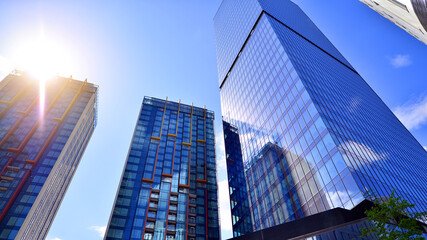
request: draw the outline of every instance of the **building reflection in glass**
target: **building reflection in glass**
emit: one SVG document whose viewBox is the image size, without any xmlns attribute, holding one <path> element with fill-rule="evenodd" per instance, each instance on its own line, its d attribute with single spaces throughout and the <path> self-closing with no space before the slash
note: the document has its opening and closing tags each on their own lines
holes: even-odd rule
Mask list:
<svg viewBox="0 0 427 240">
<path fill-rule="evenodd" d="M 389 195 L 395 188 L 396 195 L 403 197 L 416 205 L 415 211 L 427 211 L 427 153 L 353 67 L 298 6 L 289 0 L 224 0 L 214 18 L 216 36 L 218 72 L 223 120 L 238 129 L 243 168 L 245 172 L 251 205 L 253 230 L 261 229 L 304 216 L 312 215 L 329 209 L 339 207 L 351 209 L 364 199 L 380 199 Z M 281 197 L 274 197 L 282 177 L 285 184 L 280 183 Z"/>
</svg>

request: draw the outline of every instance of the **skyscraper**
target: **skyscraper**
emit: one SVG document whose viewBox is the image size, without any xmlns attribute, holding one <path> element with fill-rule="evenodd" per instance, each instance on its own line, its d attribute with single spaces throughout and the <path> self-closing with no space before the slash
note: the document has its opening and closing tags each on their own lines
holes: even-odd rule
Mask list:
<svg viewBox="0 0 427 240">
<path fill-rule="evenodd" d="M 425 44 L 427 44 L 427 0 L 359 0 L 368 6 L 372 9 L 398 26 Z"/>
<path fill-rule="evenodd" d="M 251 214 L 251 219 L 243 222 L 251 222 L 253 231 L 267 228 L 339 207 L 351 209 L 365 199 L 383 198 L 389 196 L 392 190 L 416 205 L 418 211 L 427 210 L 427 174 L 427 153 L 350 64 L 296 4 L 288 0 L 224 0 L 214 19 L 216 36 L 218 71 L 225 139 L 227 158 L 236 141 L 227 139 L 230 134 L 229 125 L 233 126 L 233 132 L 238 135 L 240 145 L 242 170 L 245 174 L 247 197 Z M 239 179 L 239 171 L 235 169 L 236 159 L 227 160 L 230 187 L 232 215 L 233 207 L 234 179 Z M 239 225 L 247 215 L 233 215 L 233 235 L 238 236 L 248 233 Z M 239 193 L 245 189 L 236 189 Z"/>
<path fill-rule="evenodd" d="M 45 239 L 60 204 L 96 125 L 96 110 L 97 86 L 89 83 L 61 77 L 57 77 L 47 81 L 44 86 L 27 75 L 18 71 L 9 75 L 0 83 L 0 212 L 0 239 Z"/>
<path fill-rule="evenodd" d="M 176 239 L 219 239 L 219 226 L 217 196 L 214 129 L 214 113 L 206 109 L 174 102 L 149 97 L 145 97 L 139 114 L 132 141 L 109 222 L 105 239 L 163 239 L 171 240 Z"/>
</svg>

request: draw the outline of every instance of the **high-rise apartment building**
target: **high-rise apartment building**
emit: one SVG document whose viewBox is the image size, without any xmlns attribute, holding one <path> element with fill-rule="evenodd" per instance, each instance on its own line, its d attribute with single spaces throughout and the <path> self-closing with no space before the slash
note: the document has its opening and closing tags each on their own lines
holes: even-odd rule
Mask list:
<svg viewBox="0 0 427 240">
<path fill-rule="evenodd" d="M 288 0 L 224 0 L 214 18 L 217 48 L 218 71 L 227 159 L 234 236 L 240 236 L 249 232 L 243 225 L 251 223 L 253 232 L 340 207 L 350 209 L 367 199 L 382 198 L 390 195 L 391 191 L 415 204 L 418 211 L 427 210 L 427 153 L 423 148 L 356 71 L 297 5 Z M 250 216 L 241 213 L 241 200 L 248 201 Z M 357 236 L 357 227 L 351 227 L 354 231 L 349 235 L 339 232 L 332 233 L 343 238 Z M 239 184 L 243 171 L 246 184 Z M 248 196 L 240 196 L 244 190 Z"/>
<path fill-rule="evenodd" d="M 61 77 L 56 77 L 47 81 L 44 86 L 24 73 L 16 72 L 7 76 L 0 84 L 0 231 L 0 239 L 45 239 L 60 204 L 96 125 L 96 110 L 97 86 L 89 83 Z"/>
<path fill-rule="evenodd" d="M 214 113 L 206 109 L 174 102 L 149 97 L 145 97 L 140 112 L 116 197 L 106 233 L 105 239 L 130 239 L 134 240 L 147 239 L 187 240 L 204 239 L 219 239 L 219 224 L 218 213 L 214 129 Z"/>
<path fill-rule="evenodd" d="M 368 6 L 372 9 L 398 26 L 425 44 L 427 44 L 427 0 L 359 0 Z"/>
</svg>

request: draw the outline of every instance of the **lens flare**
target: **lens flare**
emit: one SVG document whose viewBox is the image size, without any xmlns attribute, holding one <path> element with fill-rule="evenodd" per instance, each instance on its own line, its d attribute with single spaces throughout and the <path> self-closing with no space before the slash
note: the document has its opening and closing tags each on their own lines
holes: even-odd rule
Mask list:
<svg viewBox="0 0 427 240">
<path fill-rule="evenodd" d="M 73 58 L 73 54 L 60 44 L 61 42 L 56 39 L 50 38 L 46 35 L 43 27 L 42 26 L 37 37 L 33 38 L 29 37 L 25 37 L 25 42 L 20 42 L 17 40 L 16 50 L 13 56 L 12 63 L 13 61 L 18 69 L 25 71 L 38 80 L 42 80 L 46 81 L 58 74 L 67 76 L 73 73 L 74 69 Z"/>
<path fill-rule="evenodd" d="M 40 80 L 39 83 L 39 100 L 40 108 L 39 106 L 40 112 L 40 118 L 42 118 L 44 117 L 45 105 L 45 89 L 46 82 L 42 80 Z"/>
<path fill-rule="evenodd" d="M 52 38 L 48 38 L 45 34 L 42 24 L 39 33 L 36 37 L 27 36 L 23 38 L 17 39 L 15 50 L 10 62 L 14 64 L 16 68 L 27 73 L 35 80 L 39 81 L 39 93 L 40 115 L 42 119 L 45 114 L 46 94 L 46 86 L 49 85 L 49 81 L 58 75 L 69 76 L 75 71 L 74 67 L 72 54 L 66 48 L 59 44 L 62 41 L 56 41 Z"/>
</svg>

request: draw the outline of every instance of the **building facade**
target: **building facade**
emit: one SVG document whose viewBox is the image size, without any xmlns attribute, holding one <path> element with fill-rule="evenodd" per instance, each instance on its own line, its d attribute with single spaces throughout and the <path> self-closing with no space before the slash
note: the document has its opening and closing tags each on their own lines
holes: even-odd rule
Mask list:
<svg viewBox="0 0 427 240">
<path fill-rule="evenodd" d="M 233 227 L 235 232 L 237 232 L 241 235 L 252 232 L 252 224 L 251 213 L 249 210 L 249 199 L 248 190 L 246 183 L 245 174 L 243 170 L 243 161 L 239 136 L 238 132 L 236 127 L 225 121 L 223 121 L 223 126 L 225 146 L 227 170 L 228 181 L 230 200 L 230 207 Z"/>
<path fill-rule="evenodd" d="M 138 119 L 109 222 L 105 238 L 110 240 L 117 239 L 168 239 L 190 240 L 201 239 L 219 239 L 219 227 L 217 194 L 214 129 L 214 113 L 206 109 L 174 102 L 149 97 L 145 97 L 142 106 Z"/>
<path fill-rule="evenodd" d="M 24 73 L 16 72 L 7 76 L 0 84 L 0 229 L 0 239 L 45 239 L 57 211 L 96 125 L 96 110 L 97 86 L 89 83 L 61 77 L 48 80 L 44 86 Z"/>
<path fill-rule="evenodd" d="M 407 32 L 425 44 L 427 44 L 427 0 L 359 0 L 363 3 Z"/>
<path fill-rule="evenodd" d="M 242 163 L 251 214 L 252 231 L 260 230 L 339 207 L 351 209 L 365 199 L 371 200 L 389 196 L 392 191 L 414 203 L 418 211 L 427 211 L 427 185 L 427 153 L 351 65 L 322 33 L 299 7 L 289 0 L 224 0 L 214 18 L 217 49 L 218 72 L 223 120 L 232 126 L 239 138 Z M 238 227 L 239 221 L 233 220 L 233 235 L 237 237 L 246 233 Z M 235 179 L 230 173 L 241 174 L 236 170 L 228 170 L 229 179 Z M 226 154 L 234 146 L 226 147 Z M 226 161 L 229 168 L 232 161 Z M 231 143 L 225 139 L 226 146 Z"/>
</svg>

